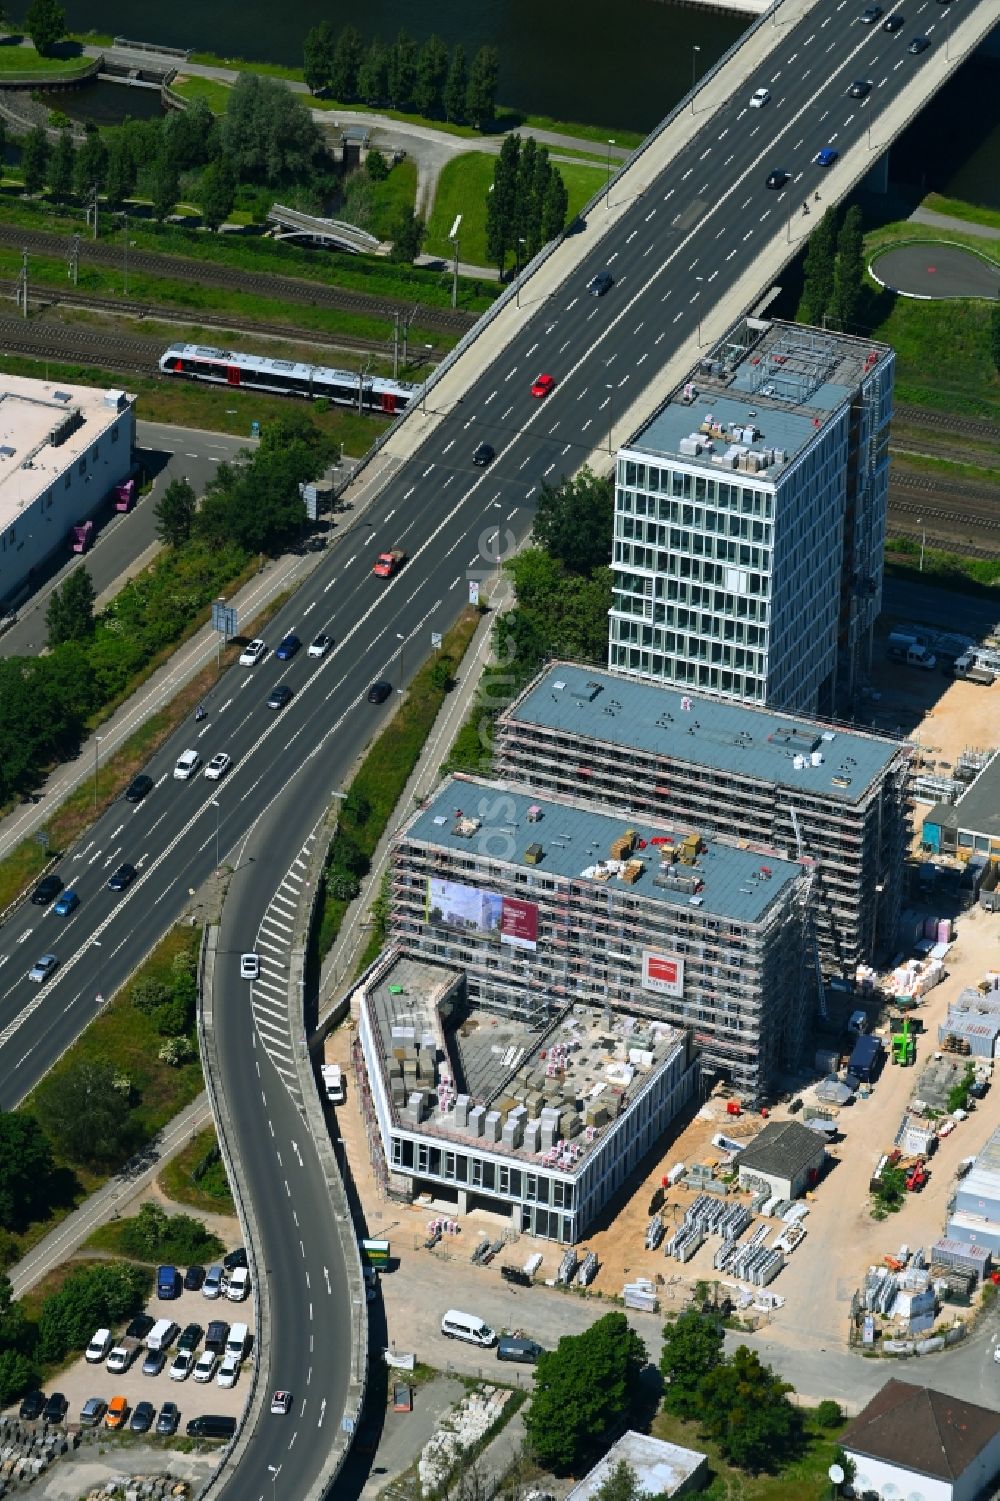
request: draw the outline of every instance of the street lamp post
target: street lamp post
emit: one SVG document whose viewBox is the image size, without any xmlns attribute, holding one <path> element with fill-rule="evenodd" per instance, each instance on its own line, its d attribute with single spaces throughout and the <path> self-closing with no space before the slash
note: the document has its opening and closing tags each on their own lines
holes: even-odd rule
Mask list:
<svg viewBox="0 0 1000 1501">
<path fill-rule="evenodd" d="M 922 573 L 924 569 L 924 561 L 926 541 L 926 530 L 922 518 L 918 518 L 918 523 L 921 527 L 921 541 L 919 565 L 919 571 Z"/>
<path fill-rule="evenodd" d="M 399 695 L 404 692 L 404 663 L 405 645 L 406 637 L 404 633 L 397 632 L 396 635 L 401 644 L 400 647 L 400 681 L 398 691 Z"/>
<path fill-rule="evenodd" d="M 608 447 L 609 455 L 613 455 L 612 433 L 613 431 L 613 385 L 608 382 L 607 387 L 609 394 L 608 398 L 609 412 Z"/>
<path fill-rule="evenodd" d="M 209 800 L 216 810 L 215 847 L 215 862 L 216 870 L 218 870 L 220 865 L 220 831 L 221 805 L 217 797 L 214 797 Z"/>
<path fill-rule="evenodd" d="M 98 803 L 98 785 L 99 747 L 104 737 L 99 736 L 95 736 L 94 779 L 94 810 L 96 814 Z"/>
<path fill-rule="evenodd" d="M 521 259 L 521 247 L 526 244 L 526 238 L 518 236 L 517 241 L 516 293 L 516 307 L 520 307 L 519 297 L 520 293 Z"/>
<path fill-rule="evenodd" d="M 615 146 L 616 142 L 614 138 L 608 138 L 607 169 L 606 192 L 606 209 L 610 210 L 610 191 L 611 169 L 611 149 Z"/>
<path fill-rule="evenodd" d="M 104 1000 L 103 991 L 103 944 L 98 938 L 92 938 L 91 943 L 98 951 L 99 972 L 98 975 L 98 985 L 96 999 L 97 1005 L 102 1005 Z"/>
<path fill-rule="evenodd" d="M 276 1479 L 281 1467 L 269 1464 L 267 1467 L 271 1476 L 272 1482 L 272 1501 L 275 1501 L 276 1493 Z"/>
<path fill-rule="evenodd" d="M 692 44 L 692 80 L 691 84 L 692 94 L 692 113 L 695 114 L 695 103 L 694 92 L 696 81 L 696 72 L 697 56 L 700 52 L 701 48 L 699 44 Z"/>
</svg>

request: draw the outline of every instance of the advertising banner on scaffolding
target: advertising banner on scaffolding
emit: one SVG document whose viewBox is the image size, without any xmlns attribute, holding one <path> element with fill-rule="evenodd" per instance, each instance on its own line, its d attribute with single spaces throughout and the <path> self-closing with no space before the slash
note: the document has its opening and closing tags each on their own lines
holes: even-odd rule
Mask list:
<svg viewBox="0 0 1000 1501">
<path fill-rule="evenodd" d="M 522 949 L 535 951 L 537 947 L 538 923 L 538 908 L 536 904 L 515 898 L 503 897 L 500 933 L 501 942 Z"/>
<path fill-rule="evenodd" d="M 428 877 L 427 884 L 425 916 L 428 923 L 460 930 L 470 930 L 495 939 L 499 937 L 501 928 L 503 900 L 500 894 L 441 878 Z"/>
<path fill-rule="evenodd" d="M 683 996 L 684 961 L 677 956 L 667 955 L 644 949 L 642 957 L 642 987 L 649 991 L 679 998 Z"/>
</svg>

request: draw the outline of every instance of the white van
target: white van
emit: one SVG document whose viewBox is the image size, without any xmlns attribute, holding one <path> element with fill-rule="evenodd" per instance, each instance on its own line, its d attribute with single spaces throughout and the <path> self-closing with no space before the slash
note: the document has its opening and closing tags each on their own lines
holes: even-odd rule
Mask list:
<svg viewBox="0 0 1000 1501">
<path fill-rule="evenodd" d="M 159 1351 L 167 1349 L 179 1333 L 178 1325 L 169 1319 L 164 1318 L 157 1321 L 147 1336 L 147 1348 L 151 1351 Z"/>
<path fill-rule="evenodd" d="M 248 1326 L 244 1323 L 235 1323 L 231 1326 L 225 1347 L 225 1354 L 241 1361 L 245 1358 L 248 1338 Z"/>
<path fill-rule="evenodd" d="M 496 1344 L 497 1336 L 494 1330 L 479 1317 L 453 1309 L 446 1312 L 441 1321 L 441 1331 L 444 1336 L 463 1340 L 481 1346 L 488 1347 Z"/>
</svg>

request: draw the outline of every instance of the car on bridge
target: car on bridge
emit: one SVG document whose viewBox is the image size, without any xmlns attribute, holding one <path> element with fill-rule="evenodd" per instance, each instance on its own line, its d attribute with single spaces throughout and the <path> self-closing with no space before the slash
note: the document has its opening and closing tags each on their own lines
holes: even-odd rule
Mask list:
<svg viewBox="0 0 1000 1501">
<path fill-rule="evenodd" d="M 179 756 L 174 767 L 173 778 L 179 780 L 189 780 L 201 764 L 201 758 L 199 753 L 192 749 L 187 749 Z"/>
<path fill-rule="evenodd" d="M 537 399 L 543 399 L 549 395 L 554 388 L 555 384 L 554 376 L 544 373 L 538 376 L 533 383 L 531 389 L 531 395 Z"/>
<path fill-rule="evenodd" d="M 814 158 L 814 163 L 824 168 L 833 165 L 839 157 L 839 152 L 830 146 L 819 151 Z"/>
<path fill-rule="evenodd" d="M 42 906 L 46 905 L 54 899 L 63 888 L 63 882 L 57 875 L 51 874 L 44 877 L 36 886 L 31 897 L 32 904 Z"/>
<path fill-rule="evenodd" d="M 908 48 L 908 52 L 913 55 L 917 55 L 921 54 L 929 48 L 931 44 L 928 37 L 921 35 L 913 38 Z"/>
<path fill-rule="evenodd" d="M 239 659 L 239 665 L 251 667 L 257 664 L 263 657 L 267 650 L 265 641 L 260 638 L 255 638 L 248 643 L 241 653 Z"/>
<path fill-rule="evenodd" d="M 882 17 L 883 13 L 882 7 L 875 5 L 871 5 L 864 10 L 860 18 L 862 23 L 868 25 L 873 25 Z"/>
<path fill-rule="evenodd" d="M 63 916 L 69 916 L 80 904 L 80 900 L 76 891 L 70 888 L 66 888 L 55 903 L 53 910 L 56 915 Z"/>
<path fill-rule="evenodd" d="M 281 641 L 275 651 L 276 660 L 286 661 L 294 657 L 300 648 L 301 644 L 300 640 L 295 633 L 288 633 Z"/>
<path fill-rule="evenodd" d="M 769 189 L 782 189 L 790 179 L 790 174 L 783 169 L 775 169 L 770 172 L 766 181 L 766 187 Z"/>
<path fill-rule="evenodd" d="M 384 680 L 379 680 L 372 684 L 368 691 L 367 698 L 368 702 L 374 704 L 382 704 L 389 698 L 392 693 L 392 685 Z"/>
<path fill-rule="evenodd" d="M 762 87 L 754 91 L 749 102 L 749 107 L 758 109 L 763 107 L 770 101 L 771 95 L 769 89 Z"/>
<path fill-rule="evenodd" d="M 870 80 L 857 80 L 853 82 L 848 90 L 849 97 L 857 99 L 864 99 L 871 91 L 873 85 Z"/>
<path fill-rule="evenodd" d="M 293 696 L 293 689 L 288 684 L 278 684 L 272 691 L 267 700 L 267 707 L 272 710 L 279 711 L 288 705 Z"/>
<path fill-rule="evenodd" d="M 204 778 L 211 780 L 219 780 L 228 772 L 232 764 L 232 759 L 227 753 L 219 752 L 212 757 L 205 767 L 204 772 Z"/>
<path fill-rule="evenodd" d="M 323 659 L 333 645 L 333 637 L 325 633 L 321 633 L 314 638 L 307 651 L 307 656 L 312 659 Z"/>
<path fill-rule="evenodd" d="M 473 464 L 477 467 L 486 467 L 492 462 L 495 456 L 495 450 L 489 443 L 483 442 L 478 445 L 473 454 Z"/>
<path fill-rule="evenodd" d="M 135 776 L 130 783 L 124 795 L 126 801 L 132 804 L 139 804 L 149 793 L 155 785 L 153 780 L 148 774 L 140 773 Z"/>
<path fill-rule="evenodd" d="M 587 290 L 593 297 L 600 297 L 606 294 L 611 288 L 613 284 L 613 277 L 608 271 L 603 271 L 594 276 L 588 284 Z"/>
<path fill-rule="evenodd" d="M 279 1390 L 273 1394 L 271 1401 L 270 1408 L 271 1414 L 284 1415 L 290 1411 L 292 1400 L 292 1395 L 289 1391 Z"/>
<path fill-rule="evenodd" d="M 29 972 L 28 977 L 33 983 L 42 984 L 47 980 L 57 967 L 59 962 L 56 955 L 50 953 L 41 956 Z"/>
<path fill-rule="evenodd" d="M 118 867 L 107 882 L 107 889 L 116 892 L 124 891 L 130 885 L 137 873 L 134 866 L 126 862 Z"/>
<path fill-rule="evenodd" d="M 906 19 L 899 13 L 895 13 L 886 18 L 887 19 L 883 22 L 882 31 L 893 34 L 902 29 Z"/>
<path fill-rule="evenodd" d="M 406 561 L 406 554 L 402 549 L 394 548 L 380 553 L 372 571 L 375 577 L 386 579 L 393 577 Z"/>
</svg>

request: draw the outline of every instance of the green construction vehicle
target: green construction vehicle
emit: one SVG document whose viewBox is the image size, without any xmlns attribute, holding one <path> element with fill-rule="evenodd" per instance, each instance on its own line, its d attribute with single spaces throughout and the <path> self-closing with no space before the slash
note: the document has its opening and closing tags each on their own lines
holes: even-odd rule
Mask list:
<svg viewBox="0 0 1000 1501">
<path fill-rule="evenodd" d="M 909 1018 L 904 1018 L 900 1029 L 894 1032 L 891 1038 L 892 1063 L 906 1067 L 914 1064 L 916 1047 L 914 1036 L 911 1034 Z"/>
</svg>

